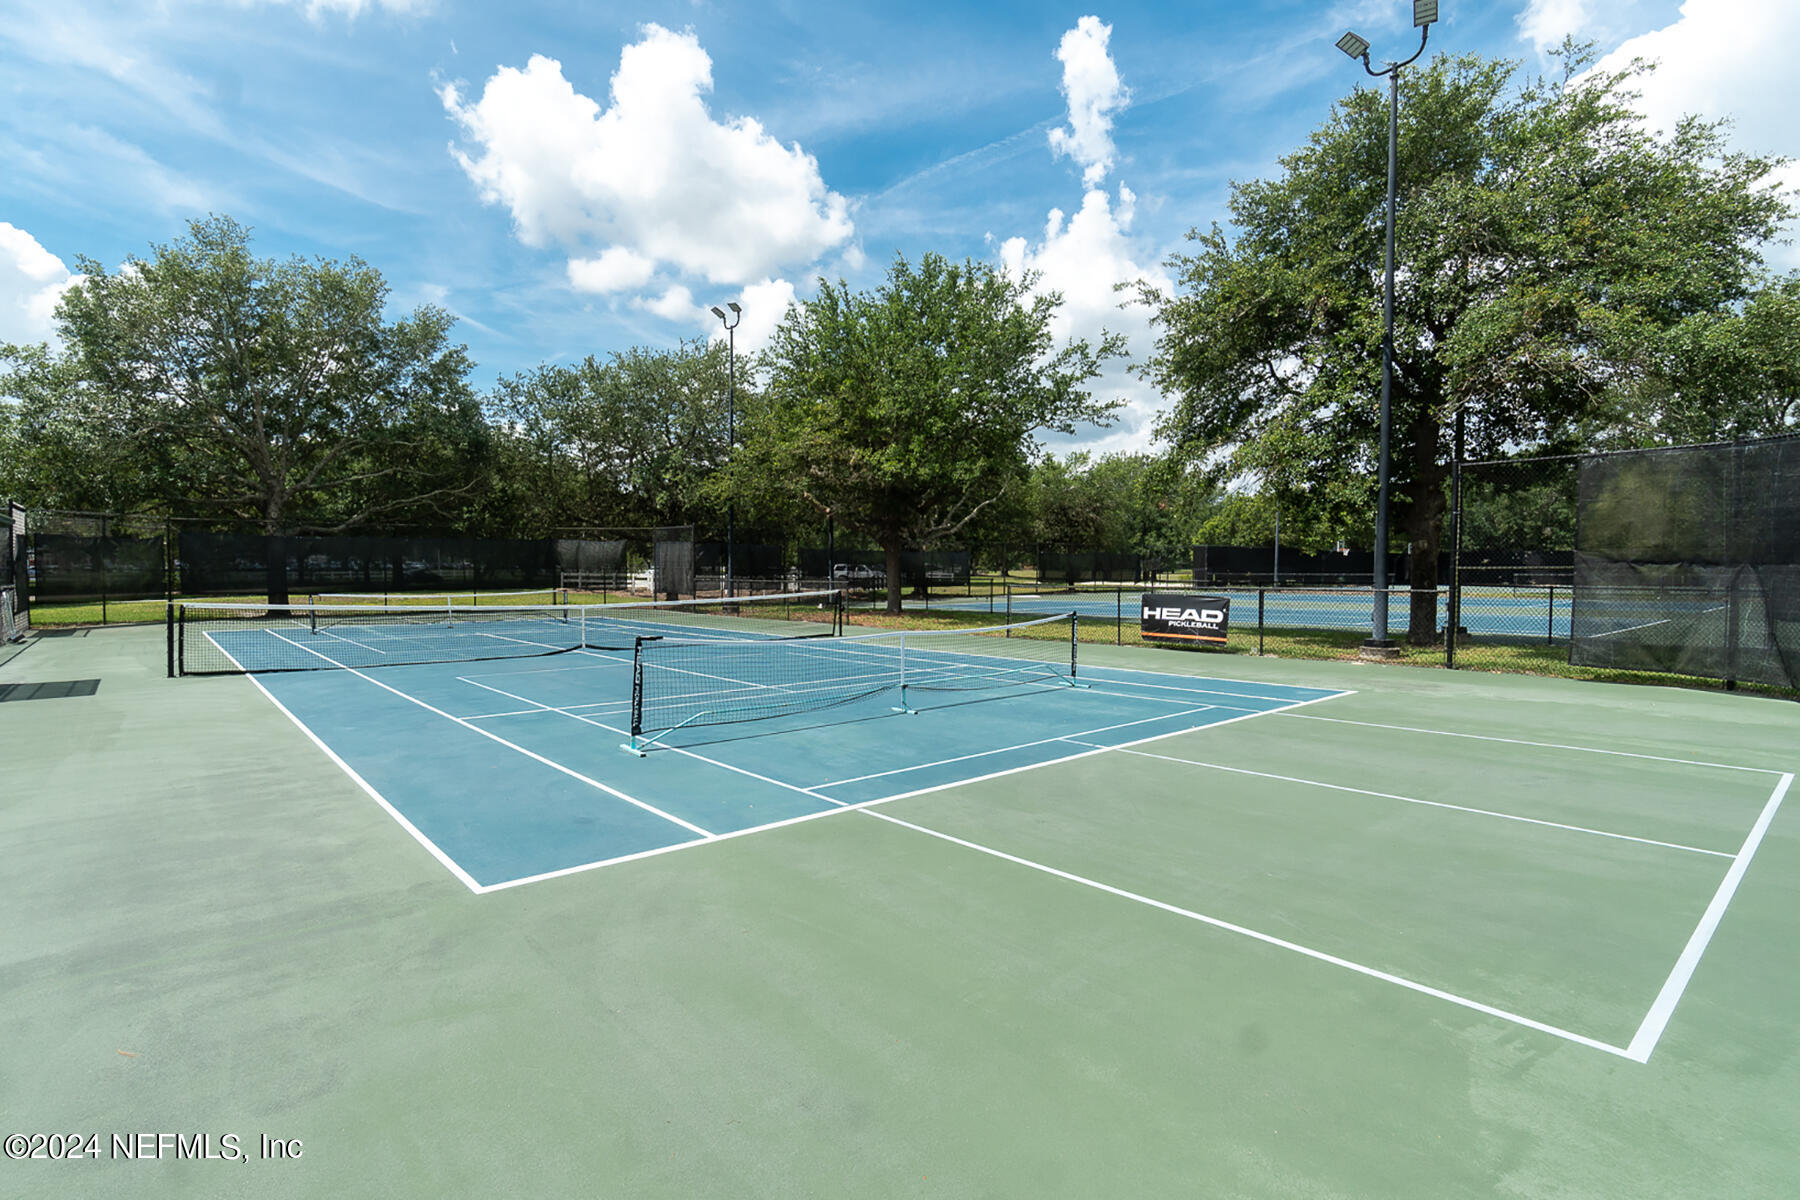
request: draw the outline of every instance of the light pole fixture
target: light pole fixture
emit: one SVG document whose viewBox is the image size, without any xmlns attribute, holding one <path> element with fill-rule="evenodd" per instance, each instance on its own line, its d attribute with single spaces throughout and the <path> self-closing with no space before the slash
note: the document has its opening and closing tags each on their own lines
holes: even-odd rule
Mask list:
<svg viewBox="0 0 1800 1200">
<path fill-rule="evenodd" d="M 737 302 L 728 302 L 727 306 L 731 311 L 731 318 L 716 305 L 710 309 L 724 324 L 728 334 L 728 364 L 729 380 L 728 403 L 728 434 L 727 451 L 728 457 L 735 446 L 735 329 L 741 320 L 742 310 Z M 734 501 L 728 498 L 726 554 L 724 595 L 729 598 L 734 596 Z"/>
<path fill-rule="evenodd" d="M 1360 60 L 1368 73 L 1375 77 L 1388 76 L 1390 86 L 1385 256 L 1383 364 L 1380 400 L 1380 436 L 1378 470 L 1378 505 L 1376 514 L 1374 558 L 1374 599 L 1372 635 L 1365 646 L 1378 650 L 1389 650 L 1394 645 L 1388 636 L 1388 518 L 1390 479 L 1391 399 L 1393 364 L 1393 318 L 1395 220 L 1397 181 L 1398 86 L 1400 70 L 1418 59 L 1425 49 L 1430 25 L 1438 19 L 1438 0 L 1413 0 L 1414 26 L 1421 30 L 1420 47 L 1405 61 L 1387 63 L 1381 71 L 1374 70 L 1369 59 L 1370 42 L 1353 32 L 1346 32 L 1335 45 L 1348 56 Z"/>
</svg>

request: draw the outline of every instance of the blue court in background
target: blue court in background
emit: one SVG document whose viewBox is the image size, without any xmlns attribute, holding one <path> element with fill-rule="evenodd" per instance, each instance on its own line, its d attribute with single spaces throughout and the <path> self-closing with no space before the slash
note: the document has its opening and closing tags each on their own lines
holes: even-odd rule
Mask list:
<svg viewBox="0 0 1800 1200">
<path fill-rule="evenodd" d="M 256 675 L 256 682 L 474 891 L 483 891 L 706 842 L 1329 698 L 1344 692 L 1082 665 L 1079 688 L 1045 682 L 980 693 L 911 694 L 915 716 L 894 712 L 892 694 L 776 720 L 684 730 L 642 758 L 627 752 L 632 656 L 627 652 L 581 650 L 537 658 Z"/>
<path fill-rule="evenodd" d="M 1086 595 L 1079 592 L 1013 593 L 1009 601 L 1005 595 L 933 598 L 930 606 L 949 610 L 991 612 L 1002 618 L 1009 612 L 1016 618 L 1075 611 L 1083 616 L 1137 625 L 1139 600 L 1147 592 L 1219 596 L 1229 598 L 1232 627 L 1255 630 L 1259 597 L 1256 589 L 1211 588 L 1187 584 L 1168 584 L 1152 588 L 1098 590 Z M 1547 587 L 1500 592 L 1466 589 L 1460 624 L 1472 634 L 1566 641 L 1571 633 L 1572 589 Z M 1372 619 L 1372 597 L 1368 588 L 1341 594 L 1306 590 L 1269 591 L 1263 598 L 1262 618 L 1266 626 L 1290 629 L 1368 629 Z M 1390 617 L 1404 624 L 1408 601 L 1404 591 L 1390 594 Z M 1439 590 L 1439 627 L 1448 619 L 1448 596 Z"/>
</svg>

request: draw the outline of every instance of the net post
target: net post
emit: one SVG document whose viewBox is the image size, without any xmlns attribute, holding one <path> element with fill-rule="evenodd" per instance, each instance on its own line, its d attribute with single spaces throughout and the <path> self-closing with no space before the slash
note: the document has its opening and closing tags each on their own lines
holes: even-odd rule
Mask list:
<svg viewBox="0 0 1800 1200">
<path fill-rule="evenodd" d="M 638 741 L 643 731 L 643 714 L 644 700 L 643 677 L 643 663 L 642 659 L 644 639 L 640 636 L 634 639 L 634 647 L 630 731 L 632 749 L 636 750 Z"/>
<path fill-rule="evenodd" d="M 915 710 L 911 709 L 907 702 L 906 661 L 906 631 L 901 629 L 898 636 L 899 660 L 899 705 L 892 710 L 907 715 L 915 715 Z"/>
<path fill-rule="evenodd" d="M 176 673 L 175 650 L 175 605 L 171 599 L 166 604 L 165 625 L 167 665 L 167 678 L 174 679 Z"/>
<path fill-rule="evenodd" d="M 1079 631 L 1079 611 L 1070 611 L 1070 680 L 1071 686 L 1082 686 L 1077 680 Z"/>
<path fill-rule="evenodd" d="M 318 615 L 316 603 L 316 598 L 310 596 L 307 608 L 308 616 L 308 627 L 310 633 L 317 634 L 318 630 Z"/>
<path fill-rule="evenodd" d="M 175 661 L 175 669 L 178 673 L 185 673 L 185 604 L 176 606 L 176 633 L 177 647 Z"/>
</svg>

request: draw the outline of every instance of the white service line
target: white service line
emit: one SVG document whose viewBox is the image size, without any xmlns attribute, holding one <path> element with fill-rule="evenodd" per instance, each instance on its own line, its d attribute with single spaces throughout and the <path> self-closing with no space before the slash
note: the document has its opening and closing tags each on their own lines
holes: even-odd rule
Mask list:
<svg viewBox="0 0 1800 1200">
<path fill-rule="evenodd" d="M 1782 775 L 1664 984 L 1626 1051 L 1627 1056 L 1641 1062 L 1648 1062 L 1706 949 L 1795 777 L 1791 772 Z"/>
<path fill-rule="evenodd" d="M 1251 939 L 1381 981 L 1613 1055 L 1631 1057 L 1626 1049 L 1447 991 L 1242 926 L 976 843 L 884 813 L 863 809 L 868 816 L 936 838 L 982 854 Z"/>
<path fill-rule="evenodd" d="M 1030 742 L 1017 744 L 889 770 L 812 785 L 816 789 L 824 789 L 936 767 L 1060 742 L 1091 746 L 1103 750 L 1111 747 L 1078 742 L 1077 738 L 1148 723 L 1168 721 L 1210 710 L 1215 706 L 1204 705 L 1182 712 L 1160 714 L 1156 716 L 1051 737 Z M 1192 726 L 1179 732 L 1188 732 L 1208 726 Z"/>
<path fill-rule="evenodd" d="M 479 726 L 466 719 L 447 712 L 356 669 L 337 664 L 340 668 L 401 698 L 587 785 L 669 821 L 704 838 L 717 836 L 709 831 L 517 744 Z M 282 639 L 309 653 L 319 653 L 288 639 Z M 328 656 L 317 655 L 330 661 Z"/>
<path fill-rule="evenodd" d="M 273 695 L 255 674 L 245 671 L 241 663 L 207 632 L 206 636 L 227 660 L 239 669 L 260 692 L 361 789 L 368 795 L 415 840 L 472 892 L 480 895 L 485 888 L 406 817 L 298 717 Z"/>
<path fill-rule="evenodd" d="M 727 763 L 707 757 L 681 747 L 664 745 L 660 748 L 766 783 L 836 805 L 844 803 L 820 794 L 808 788 L 770 777 Z M 530 712 L 552 712 L 625 737 L 630 737 L 629 731 L 569 710 L 539 703 L 529 698 L 504 691 L 471 679 L 459 677 L 460 680 L 528 704 L 537 704 L 538 708 Z"/>
<path fill-rule="evenodd" d="M 1400 731 L 1588 753 L 1686 765 L 1774 775 L 1784 774 L 1777 770 L 1678 758 L 1592 747 L 1553 743 L 1425 728 L 1402 726 L 1297 713 L 1289 714 L 1282 710 L 1274 710 L 1280 715 L 1291 715 L 1299 719 L 1303 719 Z"/>
<path fill-rule="evenodd" d="M 1292 777 L 1204 761 L 1180 758 L 1133 749 L 1124 751 L 1128 754 L 1201 768 L 1261 778 L 1478 815 L 1572 832 L 1705 855 L 1730 858 L 1732 853 L 1523 816 L 1510 813 L 1376 791 L 1297 777 Z"/>
</svg>

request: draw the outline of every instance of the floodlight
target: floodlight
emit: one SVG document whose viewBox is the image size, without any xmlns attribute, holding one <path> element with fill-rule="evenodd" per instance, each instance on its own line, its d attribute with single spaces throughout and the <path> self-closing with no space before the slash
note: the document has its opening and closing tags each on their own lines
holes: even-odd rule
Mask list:
<svg viewBox="0 0 1800 1200">
<path fill-rule="evenodd" d="M 741 316 L 742 311 L 739 305 L 735 302 L 728 302 L 727 307 L 731 309 L 732 312 Z"/>
<path fill-rule="evenodd" d="M 1428 26 L 1438 20 L 1438 0 L 1414 0 L 1414 27 L 1421 27 Z"/>
<path fill-rule="evenodd" d="M 1353 32 L 1346 32 L 1336 43 L 1337 48 L 1353 59 L 1361 58 L 1365 56 L 1370 47 L 1370 42 Z"/>
<path fill-rule="evenodd" d="M 718 306 L 713 306 L 710 311 L 716 316 L 723 321 L 726 320 L 726 315 Z"/>
</svg>

